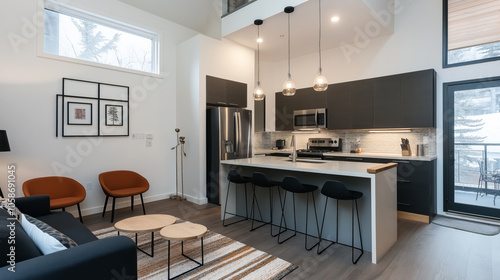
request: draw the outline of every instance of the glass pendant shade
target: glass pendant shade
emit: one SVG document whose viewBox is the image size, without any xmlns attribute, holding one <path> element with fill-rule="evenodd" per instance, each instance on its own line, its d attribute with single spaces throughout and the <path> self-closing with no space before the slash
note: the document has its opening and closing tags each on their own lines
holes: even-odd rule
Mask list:
<svg viewBox="0 0 500 280">
<path fill-rule="evenodd" d="M 319 0 L 319 18 L 318 16 L 319 22 L 319 34 L 318 38 L 319 38 L 318 46 L 319 62 L 319 71 L 315 78 L 314 79 L 313 85 L 313 89 L 318 92 L 322 92 L 327 90 L 328 86 L 328 82 L 326 78 L 322 73 L 321 60 L 321 0 Z"/>
<path fill-rule="evenodd" d="M 284 82 L 282 89 L 282 91 L 283 95 L 288 96 L 292 96 L 294 95 L 296 91 L 296 87 L 292 79 L 291 80 L 291 75 L 288 75 L 288 79 Z"/>
<path fill-rule="evenodd" d="M 260 101 L 264 100 L 265 96 L 265 93 L 260 84 L 260 82 L 257 82 L 257 84 L 254 90 L 253 95 L 255 101 Z"/>
<path fill-rule="evenodd" d="M 326 91 L 328 87 L 328 82 L 325 76 L 320 72 L 314 79 L 313 88 L 316 91 Z"/>
</svg>

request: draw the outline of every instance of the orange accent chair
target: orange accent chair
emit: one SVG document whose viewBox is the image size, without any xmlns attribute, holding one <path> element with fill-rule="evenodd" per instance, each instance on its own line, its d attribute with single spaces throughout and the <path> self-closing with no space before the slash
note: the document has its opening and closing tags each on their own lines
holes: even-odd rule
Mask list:
<svg viewBox="0 0 500 280">
<path fill-rule="evenodd" d="M 133 211 L 134 201 L 134 195 L 140 195 L 144 216 L 146 213 L 142 193 L 146 192 L 149 188 L 149 183 L 146 178 L 135 172 L 123 170 L 118 171 L 110 171 L 99 174 L 99 179 L 102 189 L 106 196 L 102 217 L 104 217 L 109 197 L 113 197 L 111 222 L 115 221 L 114 220 L 115 204 L 116 198 L 131 196 L 131 208 Z"/>
<path fill-rule="evenodd" d="M 83 223 L 81 211 L 79 204 L 85 199 L 86 193 L 85 189 L 80 183 L 73 179 L 67 177 L 53 176 L 43 177 L 31 179 L 24 182 L 22 188 L 25 196 L 44 195 L 49 195 L 50 199 L 50 209 L 62 209 L 64 212 L 66 207 L 77 205 L 80 221 Z"/>
</svg>

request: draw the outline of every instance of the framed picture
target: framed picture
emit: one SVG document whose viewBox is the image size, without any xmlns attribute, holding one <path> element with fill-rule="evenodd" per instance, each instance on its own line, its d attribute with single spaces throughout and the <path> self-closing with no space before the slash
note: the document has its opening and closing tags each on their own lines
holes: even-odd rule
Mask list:
<svg viewBox="0 0 500 280">
<path fill-rule="evenodd" d="M 71 102 L 67 102 L 67 124 L 70 125 L 92 125 L 92 103 Z"/>
<path fill-rule="evenodd" d="M 108 126 L 123 126 L 123 106 L 119 105 L 105 105 L 105 114 L 106 118 L 105 125 Z"/>
<path fill-rule="evenodd" d="M 128 101 L 122 101 L 106 99 L 101 99 L 99 105 L 100 115 L 101 117 L 99 121 L 99 136 L 129 136 L 129 105 Z"/>
</svg>

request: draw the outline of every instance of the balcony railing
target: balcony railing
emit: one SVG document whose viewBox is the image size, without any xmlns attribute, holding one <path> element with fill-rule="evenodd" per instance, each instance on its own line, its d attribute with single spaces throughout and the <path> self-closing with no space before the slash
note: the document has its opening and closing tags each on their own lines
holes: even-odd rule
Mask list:
<svg viewBox="0 0 500 280">
<path fill-rule="evenodd" d="M 484 172 L 496 171 L 500 171 L 500 143 L 455 143 L 455 189 L 459 189 L 467 191 L 476 191 L 479 184 L 481 162 L 484 162 Z M 494 192 L 494 183 L 482 182 L 486 192 Z"/>
<path fill-rule="evenodd" d="M 225 16 L 237 10 L 242 8 L 247 5 L 253 2 L 258 1 L 256 0 L 222 0 L 222 16 Z"/>
</svg>

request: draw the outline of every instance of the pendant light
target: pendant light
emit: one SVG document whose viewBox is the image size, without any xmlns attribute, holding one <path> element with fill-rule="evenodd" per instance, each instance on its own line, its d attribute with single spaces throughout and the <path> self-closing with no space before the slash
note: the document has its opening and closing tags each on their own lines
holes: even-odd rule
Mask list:
<svg viewBox="0 0 500 280">
<path fill-rule="evenodd" d="M 319 71 L 314 80 L 313 87 L 314 90 L 319 92 L 326 91 L 328 87 L 328 82 L 326 78 L 322 73 L 321 60 L 321 25 L 321 0 L 318 0 L 319 4 L 319 44 L 318 42 L 319 50 Z"/>
<path fill-rule="evenodd" d="M 290 72 L 290 13 L 294 12 L 294 7 L 290 6 L 286 7 L 285 6 L 284 12 L 288 14 L 288 72 L 287 79 L 284 83 L 282 89 L 282 91 L 283 95 L 288 96 L 292 96 L 296 93 L 296 88 L 294 83 L 292 80 Z"/>
<path fill-rule="evenodd" d="M 254 99 L 256 101 L 260 101 L 264 100 L 265 96 L 265 94 L 261 86 L 260 81 L 260 43 L 263 41 L 260 37 L 260 25 L 262 25 L 264 20 L 258 19 L 254 21 L 254 24 L 257 25 L 258 32 L 257 41 L 257 47 L 258 45 L 257 52 L 257 83 L 253 93 Z"/>
</svg>

